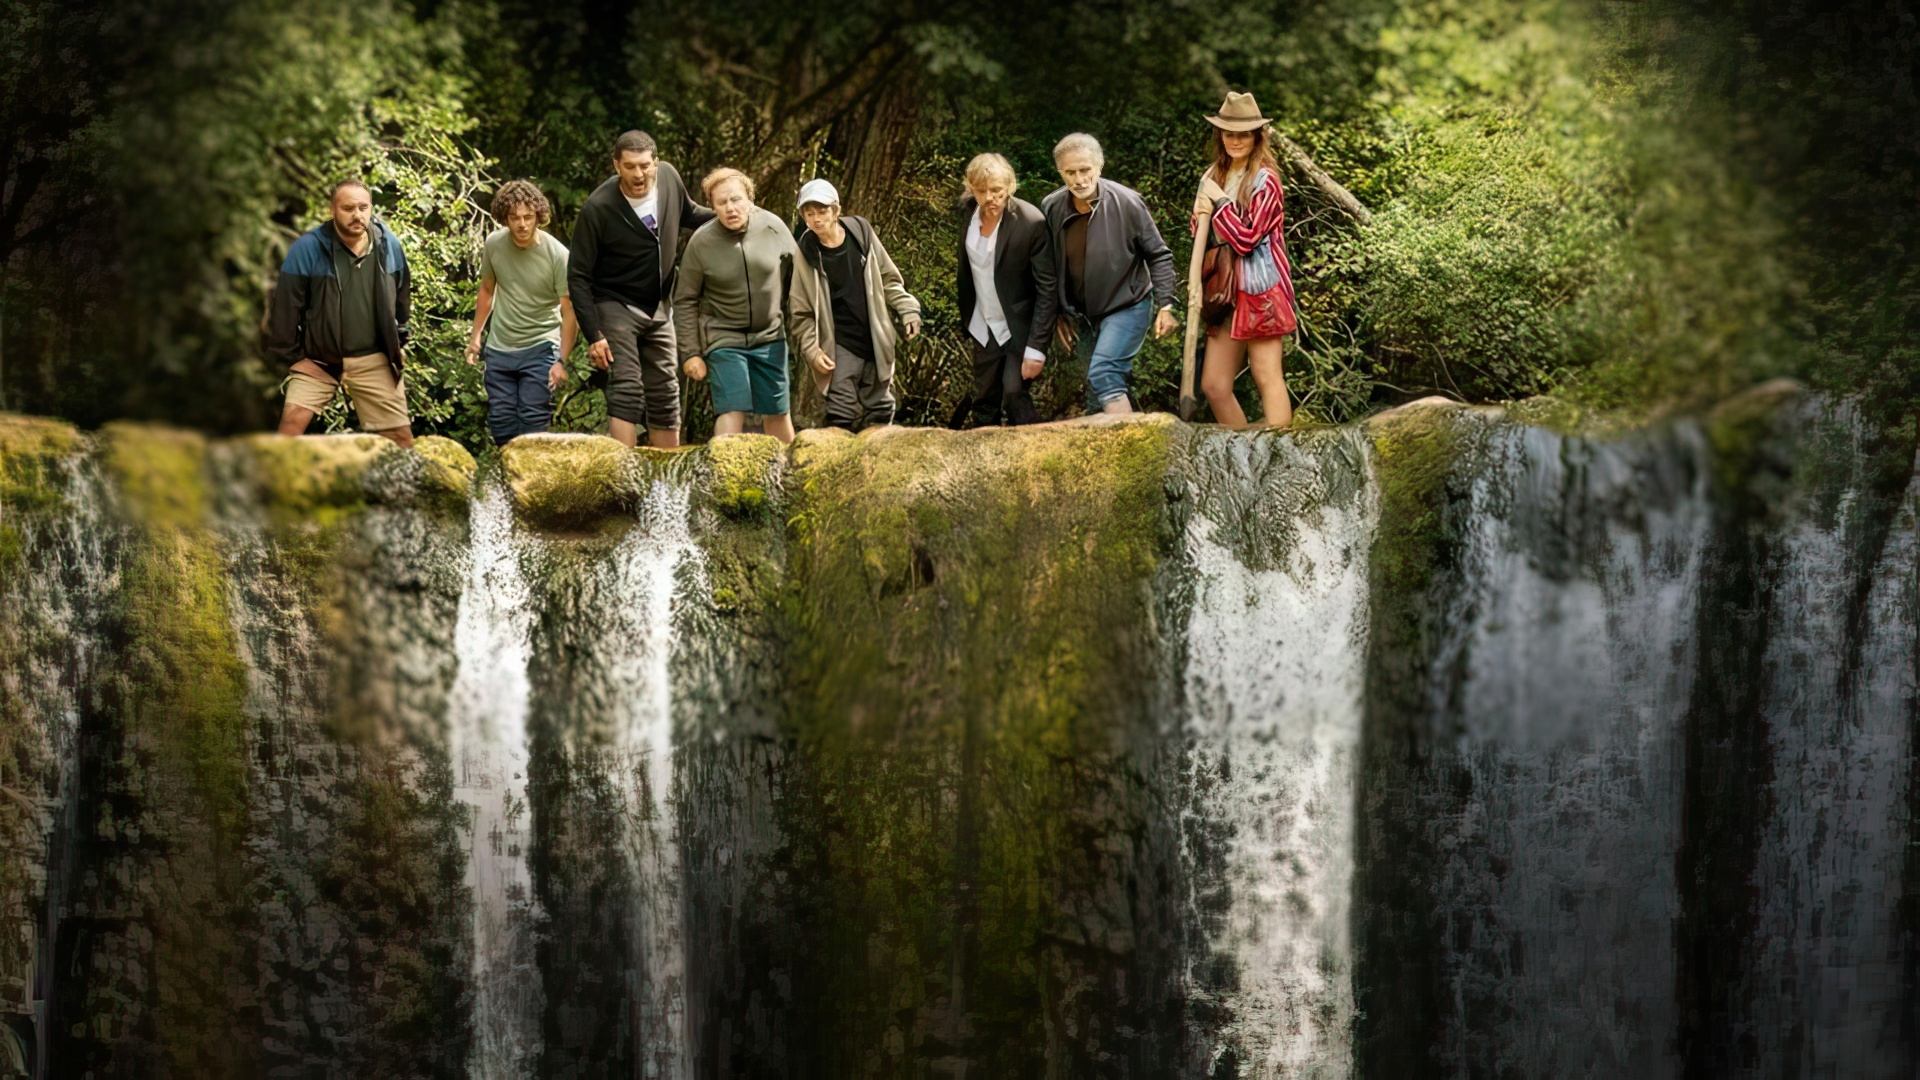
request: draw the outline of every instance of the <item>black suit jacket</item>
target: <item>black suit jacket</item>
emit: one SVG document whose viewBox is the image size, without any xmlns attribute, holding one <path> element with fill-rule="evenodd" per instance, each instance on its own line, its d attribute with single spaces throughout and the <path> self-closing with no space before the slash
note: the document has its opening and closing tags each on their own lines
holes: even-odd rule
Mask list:
<svg viewBox="0 0 1920 1080">
<path fill-rule="evenodd" d="M 598 299 L 638 302 L 630 269 L 642 240 L 643 227 L 620 191 L 617 175 L 604 181 L 585 201 L 569 241 L 568 289 L 583 342 L 591 343 L 602 336 L 593 307 Z M 666 303 L 673 294 L 681 238 L 714 218 L 713 210 L 693 202 L 678 171 L 670 163 L 659 162 L 655 178 L 658 213 L 658 260 L 657 303 Z"/>
<path fill-rule="evenodd" d="M 1011 198 L 995 234 L 995 289 L 1013 340 L 1044 353 L 1054 328 L 1057 310 L 1056 261 L 1045 218 L 1038 208 L 1023 200 Z M 969 195 L 960 201 L 957 276 L 960 321 L 963 334 L 971 322 L 977 297 L 966 249 L 967 234 L 978 203 Z"/>
</svg>

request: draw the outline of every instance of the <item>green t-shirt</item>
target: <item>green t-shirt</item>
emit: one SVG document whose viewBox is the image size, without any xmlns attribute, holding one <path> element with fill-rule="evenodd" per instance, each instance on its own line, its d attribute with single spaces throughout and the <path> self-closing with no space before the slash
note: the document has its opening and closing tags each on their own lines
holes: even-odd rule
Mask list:
<svg viewBox="0 0 1920 1080">
<path fill-rule="evenodd" d="M 370 244 L 365 254 L 356 257 L 347 246 L 336 238 L 333 255 L 334 268 L 340 291 L 340 340 L 343 356 L 362 356 L 382 351 L 375 312 L 379 273 L 377 245 Z"/>
<path fill-rule="evenodd" d="M 533 245 L 523 250 L 514 243 L 510 231 L 503 227 L 489 234 L 482 249 L 481 282 L 494 281 L 495 288 L 487 332 L 487 344 L 499 349 L 522 349 L 544 342 L 559 342 L 562 322 L 559 301 L 567 296 L 567 247 L 544 230 L 537 230 Z"/>
</svg>

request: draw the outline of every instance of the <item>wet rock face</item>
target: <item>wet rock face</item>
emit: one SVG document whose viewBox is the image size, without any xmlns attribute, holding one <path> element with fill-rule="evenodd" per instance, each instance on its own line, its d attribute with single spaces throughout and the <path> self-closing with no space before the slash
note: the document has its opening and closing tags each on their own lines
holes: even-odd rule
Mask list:
<svg viewBox="0 0 1920 1080">
<path fill-rule="evenodd" d="M 481 464 L 442 439 L 407 452 L 374 438 L 207 440 L 136 425 L 85 435 L 56 424 L 0 416 L 0 1061 L 36 1075 L 346 1076 L 1906 1076 L 1920 1048 L 1920 527 L 1913 444 L 1787 386 L 1766 386 L 1705 417 L 1635 431 L 1544 401 L 1502 412 L 1422 404 L 1353 428 L 1242 436 L 1150 418 L 971 433 L 893 429 L 636 453 L 602 437 L 523 438 Z"/>
</svg>

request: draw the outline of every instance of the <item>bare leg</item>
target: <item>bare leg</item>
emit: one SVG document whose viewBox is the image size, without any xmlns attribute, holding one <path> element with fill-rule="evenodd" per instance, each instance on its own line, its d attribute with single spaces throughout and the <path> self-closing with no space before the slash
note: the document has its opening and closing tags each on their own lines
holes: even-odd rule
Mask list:
<svg viewBox="0 0 1920 1080">
<path fill-rule="evenodd" d="M 1129 399 L 1125 395 L 1105 403 L 1102 407 L 1102 413 L 1112 415 L 1129 414 L 1133 412 Z"/>
<path fill-rule="evenodd" d="M 745 425 L 746 413 L 742 411 L 735 411 L 720 414 L 714 419 L 714 436 L 741 434 Z"/>
<path fill-rule="evenodd" d="M 672 449 L 680 446 L 680 437 L 678 429 L 670 428 L 648 428 L 648 445 L 657 449 Z"/>
<path fill-rule="evenodd" d="M 631 448 L 637 446 L 637 425 L 632 422 L 613 418 L 609 418 L 609 431 L 610 435 L 625 446 Z"/>
<path fill-rule="evenodd" d="M 1215 421 L 1226 428 L 1238 430 L 1247 426 L 1247 420 L 1234 392 L 1235 382 L 1246 364 L 1246 350 L 1245 343 L 1232 338 L 1229 328 L 1222 327 L 1207 336 L 1204 366 L 1202 376 L 1202 389 L 1210 405 Z"/>
<path fill-rule="evenodd" d="M 377 431 L 376 433 L 393 441 L 403 448 L 411 448 L 413 444 L 413 437 L 411 432 L 410 425 Z"/>
<path fill-rule="evenodd" d="M 1284 376 L 1283 355 L 1284 338 L 1268 338 L 1248 343 L 1249 363 L 1262 400 L 1264 426 L 1274 429 L 1283 429 L 1291 426 L 1292 408 Z"/>
<path fill-rule="evenodd" d="M 276 432 L 283 436 L 301 436 L 306 432 L 316 414 L 313 410 L 289 403 L 285 405 Z"/>
<path fill-rule="evenodd" d="M 762 418 L 763 429 L 766 434 L 774 436 L 784 443 L 791 443 L 795 436 L 795 431 L 790 414 L 780 414 L 776 416 L 766 416 Z"/>
</svg>

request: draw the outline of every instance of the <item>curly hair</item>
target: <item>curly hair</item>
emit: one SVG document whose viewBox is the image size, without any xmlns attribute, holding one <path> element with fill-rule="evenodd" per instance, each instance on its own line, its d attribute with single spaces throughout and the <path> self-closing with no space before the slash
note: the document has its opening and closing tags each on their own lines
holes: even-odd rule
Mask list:
<svg viewBox="0 0 1920 1080">
<path fill-rule="evenodd" d="M 502 185 L 493 198 L 490 211 L 497 224 L 506 225 L 509 214 L 517 207 L 528 207 L 532 209 L 540 226 L 548 225 L 551 220 L 551 208 L 547 199 L 537 186 L 527 180 L 513 180 Z"/>
</svg>

